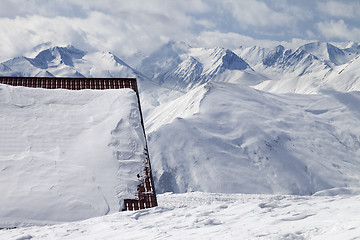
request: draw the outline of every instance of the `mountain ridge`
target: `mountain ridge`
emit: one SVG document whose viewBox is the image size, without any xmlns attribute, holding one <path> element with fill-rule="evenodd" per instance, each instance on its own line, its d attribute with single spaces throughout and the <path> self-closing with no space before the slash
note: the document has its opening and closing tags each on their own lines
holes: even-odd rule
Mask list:
<svg viewBox="0 0 360 240">
<path fill-rule="evenodd" d="M 331 88 L 342 91 L 341 81 L 345 81 L 334 74 L 329 74 L 334 70 L 350 64 L 354 59 L 360 55 L 360 47 L 358 43 L 352 42 L 342 49 L 329 43 L 317 42 L 308 43 L 293 50 L 280 45 L 272 49 L 267 49 L 256 46 L 245 48 L 241 47 L 233 51 L 222 47 L 212 48 L 205 48 L 193 47 L 183 42 L 170 41 L 147 56 L 140 54 L 134 55 L 132 63 L 137 63 L 133 66 L 110 52 L 85 52 L 70 45 L 63 47 L 56 46 L 41 50 L 34 58 L 26 57 L 16 57 L 0 64 L 0 74 L 4 76 L 85 77 L 135 77 L 167 88 L 185 92 L 204 83 L 214 81 L 238 83 L 267 91 L 278 92 L 314 93 L 324 89 Z M 357 86 L 359 81 L 355 74 L 351 74 L 349 82 L 355 82 L 351 90 L 360 90 Z M 295 86 L 282 88 L 285 84 Z"/>
</svg>

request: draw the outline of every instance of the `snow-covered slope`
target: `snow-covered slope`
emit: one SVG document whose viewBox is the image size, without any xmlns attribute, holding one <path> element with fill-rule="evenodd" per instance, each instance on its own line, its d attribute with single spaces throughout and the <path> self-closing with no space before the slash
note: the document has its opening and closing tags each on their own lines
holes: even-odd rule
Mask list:
<svg viewBox="0 0 360 240">
<path fill-rule="evenodd" d="M 317 72 L 324 69 L 329 68 L 327 65 L 322 62 L 314 55 L 310 53 L 305 51 L 300 48 L 293 52 L 292 50 L 286 49 L 280 45 L 273 50 L 269 52 L 263 60 L 263 65 L 266 67 L 270 67 L 275 69 L 279 72 L 280 70 L 282 74 L 287 73 L 291 73 L 296 76 L 301 76 L 307 74 L 311 72 Z"/>
<path fill-rule="evenodd" d="M 246 61 L 252 67 L 262 63 L 263 60 L 270 50 L 257 46 L 252 46 L 254 47 L 246 47 L 248 48 L 241 47 L 233 51 L 236 54 Z"/>
<path fill-rule="evenodd" d="M 360 64 L 359 55 L 343 65 L 328 67 L 322 67 L 320 64 L 318 69 L 314 68 L 306 74 L 301 76 L 294 76 L 277 79 L 266 80 L 253 87 L 259 90 L 276 93 L 296 93 L 309 94 L 317 93 L 328 90 L 344 92 L 356 91 L 360 91 Z"/>
<path fill-rule="evenodd" d="M 299 48 L 303 50 L 304 50 L 331 64 L 340 65 L 344 64 L 353 59 L 356 55 L 360 54 L 360 50 L 359 46 L 355 43 L 353 43 L 346 48 L 345 49 L 341 49 L 329 43 L 313 42 L 315 43 L 309 43 L 304 45 Z"/>
<path fill-rule="evenodd" d="M 73 46 L 48 48 L 36 54 L 34 58 L 24 57 L 17 57 L 0 64 L 0 75 L 9 76 L 39 76 L 89 77 L 135 77 L 144 82 L 151 82 L 166 88 L 185 92 L 204 83 L 212 81 L 237 83 L 246 86 L 256 86 L 257 89 L 274 92 L 316 93 L 323 89 L 330 88 L 341 91 L 345 89 L 358 90 L 359 81 L 356 77 L 357 73 L 348 75 L 346 79 L 330 76 L 333 70 L 338 72 L 353 61 L 360 53 L 360 46 L 356 43 L 350 43 L 344 48 L 339 48 L 329 43 L 309 43 L 294 49 L 286 49 L 280 45 L 273 49 L 267 49 L 259 47 L 240 48 L 233 51 L 219 47 L 215 48 L 194 48 L 185 43 L 170 41 L 148 56 L 144 56 L 140 53 L 128 58 L 134 67 L 109 52 L 92 52 L 88 53 L 75 48 Z M 351 81 L 352 88 L 344 88 L 343 85 L 348 85 Z"/>
<path fill-rule="evenodd" d="M 262 240 L 289 239 L 330 239 L 343 240 L 358 239 L 360 235 L 360 196 L 349 196 L 345 195 L 335 196 L 316 197 L 267 195 L 243 195 L 209 194 L 201 192 L 183 194 L 163 194 L 158 197 L 160 206 L 153 209 L 142 210 L 135 212 L 123 212 L 90 219 L 83 221 L 66 223 L 53 226 L 36 226 L 5 230 L 0 230 L 0 239 L 18 240 L 33 239 L 41 240 L 92 239 L 182 239 L 258 239 Z"/>
<path fill-rule="evenodd" d="M 210 49 L 204 48 L 193 48 L 183 43 L 170 42 L 153 53 L 141 61 L 136 68 L 140 72 L 141 72 L 154 81 L 171 89 L 188 90 L 206 82 L 215 80 L 228 82 L 235 81 L 239 81 L 243 80 L 242 83 L 247 85 L 257 83 L 262 80 L 251 68 L 244 60 L 229 49 L 219 48 Z"/>
<path fill-rule="evenodd" d="M 358 125 L 360 118 L 360 96 L 358 92 L 348 93 L 329 92 L 317 95 L 275 95 L 228 83 L 208 83 L 190 91 L 182 97 L 156 108 L 146 120 L 154 175 L 158 191 L 163 192 L 169 191 L 176 192 L 199 191 L 233 193 L 275 193 L 308 195 L 324 189 L 355 186 L 360 188 L 360 129 Z"/>
<path fill-rule="evenodd" d="M 55 47 L 44 50 L 38 53 L 35 58 L 22 57 L 18 57 L 10 60 L 3 63 L 0 74 L 4 76 L 20 76 L 63 77 L 135 77 L 139 74 L 128 65 L 110 52 L 97 52 L 87 53 L 72 46 L 65 47 Z"/>
<path fill-rule="evenodd" d="M 138 180 L 136 175 L 142 173 L 145 158 L 143 154 L 145 143 L 135 91 L 129 89 L 96 91 L 92 90 L 83 90 L 79 91 L 36 89 L 0 85 L 0 185 L 2 197 L 0 199 L 0 227 L 13 226 L 17 223 L 36 222 L 50 223 L 60 221 L 74 221 L 107 214 L 121 210 L 124 198 L 134 198 L 137 191 Z"/>
<path fill-rule="evenodd" d="M 360 66 L 360 56 L 359 54 L 356 58 L 350 61 L 346 64 L 336 67 L 333 71 L 329 72 L 327 77 L 324 80 L 329 87 L 329 88 L 336 89 L 340 91 L 348 92 L 353 91 L 359 91 L 360 89 L 360 76 L 359 72 Z"/>
<path fill-rule="evenodd" d="M 359 86 L 359 80 L 357 76 L 359 72 L 349 75 L 345 78 L 337 77 L 331 72 L 338 72 L 357 58 L 360 53 L 360 46 L 356 43 L 352 43 L 342 49 L 328 43 L 313 42 L 315 43 L 309 43 L 299 47 L 295 50 L 287 49 L 280 45 L 273 49 L 266 49 L 258 47 L 240 48 L 234 51 L 251 65 L 256 72 L 264 76 L 264 80 L 255 86 L 257 89 L 271 92 L 284 93 L 317 93 L 324 89 L 331 89 L 339 91 L 347 91 L 348 88 L 352 91 L 360 90 Z"/>
</svg>

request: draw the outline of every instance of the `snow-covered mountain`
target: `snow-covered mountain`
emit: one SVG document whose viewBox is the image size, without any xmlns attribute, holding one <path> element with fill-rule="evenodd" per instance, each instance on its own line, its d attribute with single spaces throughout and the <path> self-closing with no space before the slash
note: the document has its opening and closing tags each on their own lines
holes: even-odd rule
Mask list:
<svg viewBox="0 0 360 240">
<path fill-rule="evenodd" d="M 24 57 L 17 57 L 0 64 L 0 75 L 13 76 L 57 76 L 80 77 L 137 77 L 167 88 L 185 92 L 195 87 L 210 81 L 230 82 L 240 84 L 244 86 L 256 86 L 257 89 L 274 92 L 317 93 L 322 89 L 330 89 L 345 91 L 343 85 L 350 85 L 342 81 L 351 82 L 352 90 L 357 90 L 359 79 L 352 75 L 345 79 L 330 73 L 338 71 L 353 62 L 360 53 L 360 46 L 356 43 L 352 42 L 342 49 L 328 43 L 315 42 L 306 44 L 295 49 L 286 49 L 280 45 L 272 49 L 267 49 L 256 46 L 232 50 L 221 48 L 195 48 L 185 43 L 170 41 L 148 56 L 139 53 L 127 58 L 133 65 L 128 64 L 110 52 L 93 52 L 89 53 L 79 50 L 72 46 L 62 47 L 53 47 L 41 51 L 34 58 Z"/>
<path fill-rule="evenodd" d="M 262 61 L 262 64 L 267 67 L 278 69 L 282 71 L 281 73 L 292 73 L 296 76 L 301 76 L 311 72 L 317 72 L 324 69 L 329 68 L 326 63 L 321 62 L 318 57 L 308 52 L 303 50 L 300 48 L 293 52 L 292 50 L 286 49 L 280 45 L 273 50 L 268 53 Z"/>
<path fill-rule="evenodd" d="M 279 45 L 272 50 L 256 46 L 234 49 L 192 47 L 184 43 L 170 42 L 148 56 L 139 53 L 129 58 L 131 64 L 108 52 L 85 52 L 70 46 L 49 48 L 36 53 L 31 57 L 19 57 L 0 63 L 0 75 L 9 76 L 121 77 L 137 77 L 140 88 L 140 94 L 156 187 L 159 193 L 170 192 L 179 193 L 197 191 L 204 192 L 241 193 L 292 194 L 307 195 L 347 192 L 353 194 L 360 188 L 360 144 L 359 113 L 360 68 L 359 45 L 353 42 L 343 48 L 327 43 L 310 43 L 291 50 Z"/>
<path fill-rule="evenodd" d="M 206 82 L 213 80 L 231 81 L 231 79 L 239 80 L 238 73 L 251 75 L 256 79 L 256 74 L 251 68 L 248 63 L 229 49 L 219 48 L 210 49 L 202 48 L 193 48 L 184 43 L 169 42 L 169 43 L 163 46 L 149 56 L 144 58 L 136 67 L 136 69 L 144 74 L 154 81 L 161 85 L 171 88 L 180 89 L 190 89 Z"/>
<path fill-rule="evenodd" d="M 286 49 L 282 46 L 278 46 L 273 49 L 266 49 L 258 47 L 240 48 L 234 51 L 246 61 L 250 62 L 251 67 L 258 73 L 261 73 L 266 79 L 254 87 L 260 90 L 282 93 L 288 92 L 301 93 L 317 93 L 322 90 L 327 89 L 338 90 L 336 91 L 358 90 L 359 80 L 356 73 L 343 78 L 340 75 L 332 74 L 340 71 L 345 67 L 354 62 L 360 53 L 360 48 L 358 44 L 353 42 L 349 44 L 344 48 L 339 48 L 329 43 L 323 43 L 316 42 L 303 45 L 294 50 L 290 49 Z"/>
<path fill-rule="evenodd" d="M 192 90 L 180 98 L 156 108 L 146 121 L 153 159 L 154 174 L 159 191 L 185 192 L 190 190 L 199 191 L 233 193 L 239 191 L 247 193 L 275 193 L 309 195 L 324 189 L 340 187 L 360 187 L 360 129 L 358 125 L 360 113 L 356 108 L 360 103 L 360 96 L 358 92 L 348 93 L 329 92 L 319 95 L 275 95 L 228 83 L 210 83 Z"/>
<path fill-rule="evenodd" d="M 138 73 L 128 65 L 110 52 L 101 52 L 87 53 L 72 46 L 68 46 L 66 47 L 55 47 L 44 50 L 37 54 L 35 58 L 21 57 L 17 57 L 3 63 L 0 74 L 7 76 L 31 76 L 52 77 L 54 76 L 61 77 L 136 77 Z"/>
<path fill-rule="evenodd" d="M 313 42 L 315 43 L 309 43 L 304 45 L 299 48 L 316 56 L 324 61 L 328 62 L 329 64 L 340 65 L 347 63 L 349 61 L 355 57 L 360 54 L 360 49 L 359 45 L 353 42 L 348 47 L 344 49 L 341 49 L 329 43 Z"/>
<path fill-rule="evenodd" d="M 278 83 L 291 78 L 297 81 L 310 76 L 315 80 L 311 82 L 315 82 L 317 78 L 322 78 L 325 73 L 331 69 L 330 65 L 313 54 L 302 49 L 302 47 L 295 50 L 289 49 L 285 49 L 281 44 L 273 49 L 266 49 L 258 47 L 240 48 L 235 51 L 247 61 L 251 62 L 253 69 L 264 76 L 265 81 L 273 81 Z"/>
<path fill-rule="evenodd" d="M 239 48 L 234 50 L 234 54 L 235 53 L 242 58 L 248 63 L 251 65 L 249 66 L 255 66 L 261 63 L 270 50 L 257 46 L 253 46 L 251 47 L 246 47 L 248 48 L 243 47 L 239 47 Z"/>
</svg>

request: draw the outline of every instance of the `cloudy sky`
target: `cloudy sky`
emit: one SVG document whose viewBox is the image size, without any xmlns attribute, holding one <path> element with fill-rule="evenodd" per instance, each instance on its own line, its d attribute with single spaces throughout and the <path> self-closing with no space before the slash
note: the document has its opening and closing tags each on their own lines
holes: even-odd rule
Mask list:
<svg viewBox="0 0 360 240">
<path fill-rule="evenodd" d="M 110 51 L 121 57 L 140 51 L 146 54 L 170 40 L 183 41 L 193 46 L 211 47 L 218 46 L 229 48 L 235 48 L 241 46 L 259 45 L 265 47 L 271 47 L 280 43 L 289 47 L 312 40 L 337 42 L 350 41 L 360 42 L 360 0 L 337 0 L 333 1 L 317 0 L 185 0 L 53 0 L 0 0 L 0 60 L 5 60 L 15 56 L 27 54 L 37 45 L 47 43 L 54 45 L 66 45 L 71 44 L 78 48 L 88 51 Z"/>
</svg>

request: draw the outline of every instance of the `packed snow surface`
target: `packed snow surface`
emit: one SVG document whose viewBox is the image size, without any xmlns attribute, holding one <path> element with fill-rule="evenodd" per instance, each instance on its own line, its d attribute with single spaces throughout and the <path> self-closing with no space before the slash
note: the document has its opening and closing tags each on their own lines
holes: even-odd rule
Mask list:
<svg viewBox="0 0 360 240">
<path fill-rule="evenodd" d="M 36 89 L 0 85 L 0 184 L 1 188 L 0 209 L 0 227 L 13 226 L 19 223 L 42 223 L 73 221 L 103 215 L 121 210 L 124 198 L 134 198 L 139 181 L 136 174 L 142 174 L 145 142 L 141 124 L 137 98 L 135 92 L 129 89 L 96 91 L 92 90 L 83 90 L 79 91 Z"/>
<path fill-rule="evenodd" d="M 360 196 L 345 195 L 327 196 L 299 196 L 277 195 L 215 194 L 199 192 L 182 194 L 162 194 L 158 196 L 159 207 L 133 212 L 122 212 L 78 222 L 73 222 L 50 226 L 36 226 L 5 230 L 0 230 L 0 238 L 12 240 L 39 239 L 135 239 L 261 239 L 265 240 L 282 239 L 359 239 L 360 233 Z"/>
</svg>

